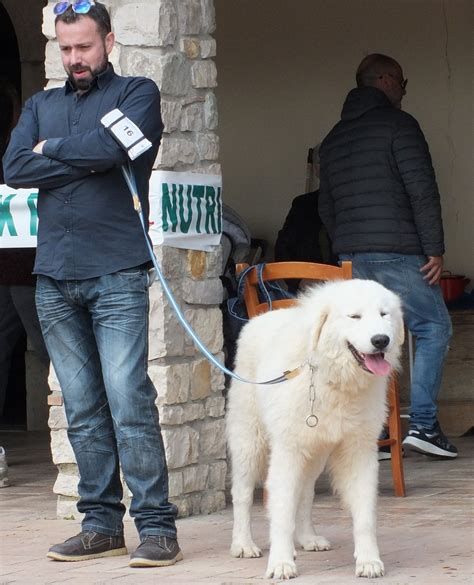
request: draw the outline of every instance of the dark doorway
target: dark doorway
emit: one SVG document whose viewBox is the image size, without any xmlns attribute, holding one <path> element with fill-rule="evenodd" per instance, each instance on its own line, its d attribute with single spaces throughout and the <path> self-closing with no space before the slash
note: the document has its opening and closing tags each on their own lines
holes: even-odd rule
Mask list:
<svg viewBox="0 0 474 585">
<path fill-rule="evenodd" d="M 0 78 L 5 78 L 13 84 L 21 99 L 21 68 L 19 51 L 16 33 L 8 13 L 0 2 Z"/>
<path fill-rule="evenodd" d="M 3 411 L 0 415 L 0 426 L 24 426 L 26 422 L 26 393 L 25 370 L 26 331 L 22 333 L 13 350 L 9 371 L 1 371 L 0 376 L 7 376 L 7 383 Z M 4 85 L 2 89 L 6 91 L 6 86 L 13 86 L 21 101 L 21 68 L 19 51 L 16 33 L 9 15 L 4 7 L 0 2 L 0 84 Z M 0 249 L 0 253 L 6 253 L 6 251 Z"/>
</svg>

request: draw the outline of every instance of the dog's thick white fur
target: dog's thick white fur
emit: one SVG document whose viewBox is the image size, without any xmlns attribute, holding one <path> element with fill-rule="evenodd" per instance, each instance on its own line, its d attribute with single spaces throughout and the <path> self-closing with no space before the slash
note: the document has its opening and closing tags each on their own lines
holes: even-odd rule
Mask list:
<svg viewBox="0 0 474 585">
<path fill-rule="evenodd" d="M 266 313 L 251 320 L 241 331 L 236 358 L 236 373 L 250 381 L 267 381 L 310 360 L 296 377 L 277 385 L 256 385 L 233 380 L 229 393 L 226 430 L 232 465 L 232 490 L 234 521 L 231 554 L 236 557 L 258 557 L 262 554 L 251 535 L 250 514 L 255 484 L 266 476 L 271 543 L 266 576 L 281 579 L 296 577 L 295 548 L 298 544 L 305 550 L 327 550 L 331 545 L 325 538 L 316 534 L 311 517 L 315 481 L 328 463 L 333 485 L 352 515 L 357 576 L 372 577 L 383 576 L 384 570 L 376 540 L 376 504 L 378 480 L 377 440 L 386 416 L 386 393 L 390 368 L 398 367 L 404 332 L 401 304 L 397 296 L 375 281 L 355 280 L 335 281 L 310 289 L 300 297 L 296 306 Z M 313 429 L 305 421 L 311 412 L 311 381 L 315 390 L 314 413 L 320 422 Z"/>
</svg>

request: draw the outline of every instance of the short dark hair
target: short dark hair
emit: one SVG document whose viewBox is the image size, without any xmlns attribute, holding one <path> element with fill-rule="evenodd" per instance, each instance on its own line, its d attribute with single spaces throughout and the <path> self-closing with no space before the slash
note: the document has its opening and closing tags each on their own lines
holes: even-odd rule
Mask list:
<svg viewBox="0 0 474 585">
<path fill-rule="evenodd" d="M 89 17 L 96 22 L 98 30 L 103 39 L 112 31 L 110 16 L 104 4 L 96 1 L 91 7 L 89 11 L 85 14 L 75 13 L 72 8 L 72 5 L 68 6 L 67 10 L 63 13 L 55 17 L 55 25 L 60 21 L 66 24 L 71 24 L 83 18 Z"/>
<path fill-rule="evenodd" d="M 356 73 L 356 81 L 358 87 L 363 87 L 373 85 L 376 79 L 385 73 L 393 71 L 394 68 L 400 68 L 400 66 L 396 60 L 386 55 L 374 53 L 366 56 L 360 63 Z"/>
</svg>

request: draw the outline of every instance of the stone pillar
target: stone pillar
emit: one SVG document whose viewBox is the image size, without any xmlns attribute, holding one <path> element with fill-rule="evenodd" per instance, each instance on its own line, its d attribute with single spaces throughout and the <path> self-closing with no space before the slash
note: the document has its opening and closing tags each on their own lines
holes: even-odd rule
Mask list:
<svg viewBox="0 0 474 585">
<path fill-rule="evenodd" d="M 155 80 L 162 93 L 162 113 L 165 129 L 155 168 L 157 169 L 219 174 L 216 100 L 213 89 L 216 85 L 215 40 L 210 36 L 216 27 L 213 0 L 109 0 L 104 2 L 109 8 L 117 43 L 110 58 L 118 74 L 145 76 Z M 158 391 L 157 401 L 170 474 L 170 497 L 178 506 L 181 516 L 214 511 L 225 507 L 226 456 L 224 432 L 224 376 L 197 351 L 177 320 L 158 282 L 150 288 L 150 338 L 149 373 Z M 212 353 L 222 359 L 222 321 L 219 306 L 223 296 L 219 278 L 222 263 L 220 249 L 208 253 L 161 247 L 155 249 L 164 273 L 187 319 Z M 67 426 L 60 388 L 52 370 L 49 381 L 52 391 L 49 401 L 53 461 L 58 465 L 59 473 L 53 490 L 58 496 L 58 516 L 77 517 L 77 468 L 66 432 Z M 53 2 L 49 2 L 44 11 L 43 31 L 48 39 L 46 50 L 46 75 L 49 87 L 62 84 L 65 77 L 54 32 Z"/>
</svg>

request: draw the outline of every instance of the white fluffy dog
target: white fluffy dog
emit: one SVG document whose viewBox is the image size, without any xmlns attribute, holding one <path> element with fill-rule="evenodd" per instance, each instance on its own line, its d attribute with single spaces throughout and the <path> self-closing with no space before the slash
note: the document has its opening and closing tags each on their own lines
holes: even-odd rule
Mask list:
<svg viewBox="0 0 474 585">
<path fill-rule="evenodd" d="M 251 535 L 250 514 L 255 484 L 267 474 L 268 506 L 271 544 L 266 578 L 286 579 L 296 577 L 295 546 L 299 545 L 305 550 L 329 550 L 330 542 L 315 533 L 311 518 L 315 481 L 328 462 L 334 487 L 352 513 L 357 577 L 380 577 L 385 572 L 376 541 L 376 503 L 378 479 L 377 439 L 386 417 L 386 390 L 391 369 L 398 367 L 404 332 L 401 305 L 397 296 L 375 281 L 355 280 L 335 281 L 310 289 L 299 298 L 296 306 L 266 313 L 251 320 L 243 329 L 238 342 L 236 373 L 251 381 L 269 381 L 285 371 L 301 366 L 299 374 L 283 383 L 272 385 L 256 385 L 233 380 L 229 393 L 226 430 L 232 465 L 232 489 L 234 520 L 231 554 L 236 557 L 258 557 L 262 554 Z"/>
</svg>

